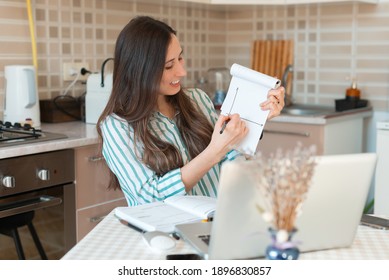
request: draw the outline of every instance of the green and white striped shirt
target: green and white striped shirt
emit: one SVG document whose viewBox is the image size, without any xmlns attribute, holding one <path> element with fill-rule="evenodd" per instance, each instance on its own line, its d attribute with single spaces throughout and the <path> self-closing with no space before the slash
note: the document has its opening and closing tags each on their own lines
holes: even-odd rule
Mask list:
<svg viewBox="0 0 389 280">
<path fill-rule="evenodd" d="M 112 113 L 101 124 L 103 143 L 102 153 L 109 167 L 116 176 L 129 206 L 133 206 L 150 202 L 163 200 L 168 197 L 176 195 L 186 195 L 185 188 L 181 178 L 181 169 L 179 168 L 170 171 L 160 177 L 152 170 L 147 167 L 136 155 L 134 149 L 134 135 L 132 127 L 123 119 Z M 168 118 L 159 112 L 155 112 L 150 120 L 149 127 L 150 131 L 156 136 L 174 145 L 180 151 L 183 158 L 184 164 L 191 161 L 186 147 L 181 137 L 181 133 L 176 126 L 175 121 Z M 195 185 L 190 194 L 195 195 L 202 195 L 216 197 L 221 165 L 225 160 L 233 160 L 241 155 L 236 151 L 232 149 L 223 160 L 211 168 L 205 176 Z M 189 89 L 185 91 L 213 125 L 216 123 L 218 116 L 210 99 L 206 93 L 199 89 Z M 137 143 L 137 149 L 142 153 L 142 143 Z"/>
</svg>

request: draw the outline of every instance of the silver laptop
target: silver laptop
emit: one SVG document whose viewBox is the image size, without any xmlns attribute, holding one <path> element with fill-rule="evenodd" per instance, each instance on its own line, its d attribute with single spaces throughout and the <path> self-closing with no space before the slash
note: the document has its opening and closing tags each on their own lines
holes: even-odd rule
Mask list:
<svg viewBox="0 0 389 280">
<path fill-rule="evenodd" d="M 309 192 L 302 209 L 302 214 L 298 217 L 296 225 L 298 231 L 293 240 L 301 242 L 298 246 L 301 252 L 347 247 L 352 244 L 361 218 L 376 165 L 377 158 L 376 154 L 369 153 L 361 154 L 317 156 L 317 163 Z M 190 244 L 206 259 L 246 259 L 263 257 L 267 246 L 271 243 L 268 231 L 269 225 L 263 221 L 256 207 L 256 202 L 261 199 L 260 193 L 253 182 L 250 173 L 250 161 L 240 162 L 228 162 L 223 166 L 219 186 L 219 194 L 213 223 L 197 223 L 176 225 L 176 230 L 179 235 Z M 205 241 L 210 234 L 210 238 L 208 246 Z"/>
</svg>

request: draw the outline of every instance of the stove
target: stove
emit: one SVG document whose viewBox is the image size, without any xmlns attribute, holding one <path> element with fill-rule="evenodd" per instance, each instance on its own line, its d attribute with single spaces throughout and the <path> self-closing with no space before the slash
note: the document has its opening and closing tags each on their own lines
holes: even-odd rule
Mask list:
<svg viewBox="0 0 389 280">
<path fill-rule="evenodd" d="M 32 215 L 35 228 L 48 259 L 60 259 L 71 248 L 76 244 L 76 238 L 75 185 L 74 149 L 63 149 L 0 159 L 0 227 L 4 225 L 4 219 L 11 220 L 16 224 Z M 18 145 L 27 145 L 39 142 L 67 138 L 67 135 L 42 131 L 27 124 L 13 123 L 0 120 L 0 154 L 3 147 Z M 25 249 L 30 248 L 24 252 L 13 250 L 8 246 L 9 238 L 0 231 L 0 244 L 6 246 L 0 246 L 0 259 L 15 259 L 19 258 L 34 259 L 39 258 L 38 251 L 29 249 L 36 247 L 26 227 L 18 229 L 19 239 Z"/>
<path fill-rule="evenodd" d="M 24 144 L 40 142 L 45 141 L 63 139 L 68 137 L 63 134 L 47 132 L 43 132 L 39 129 L 33 127 L 27 123 L 23 125 L 19 123 L 15 123 L 7 122 L 0 121 L 0 148 L 5 147 Z"/>
</svg>

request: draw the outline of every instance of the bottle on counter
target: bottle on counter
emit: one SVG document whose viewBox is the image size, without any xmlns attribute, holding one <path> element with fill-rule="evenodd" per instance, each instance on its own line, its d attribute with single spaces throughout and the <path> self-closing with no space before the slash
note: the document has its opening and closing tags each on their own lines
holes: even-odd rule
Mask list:
<svg viewBox="0 0 389 280">
<path fill-rule="evenodd" d="M 357 88 L 357 84 L 355 79 L 353 79 L 352 82 L 351 87 L 346 90 L 346 100 L 359 100 L 361 95 L 361 93 L 359 89 Z"/>
<path fill-rule="evenodd" d="M 221 106 L 226 96 L 226 92 L 223 89 L 223 76 L 221 72 L 217 72 L 215 73 L 216 79 L 216 86 L 215 93 L 213 101 L 214 105 L 216 109 L 220 109 Z"/>
<path fill-rule="evenodd" d="M 343 99 L 336 99 L 335 102 L 335 108 L 337 112 L 353 109 L 357 108 L 366 107 L 368 104 L 368 100 L 361 99 L 361 92 L 357 87 L 356 78 L 352 79 L 352 83 L 350 88 L 346 89 L 346 97 Z"/>
</svg>

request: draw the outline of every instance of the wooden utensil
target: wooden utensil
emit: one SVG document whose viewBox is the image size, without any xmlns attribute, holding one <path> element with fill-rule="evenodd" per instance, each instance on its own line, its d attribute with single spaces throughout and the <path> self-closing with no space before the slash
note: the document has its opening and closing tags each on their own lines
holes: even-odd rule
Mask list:
<svg viewBox="0 0 389 280">
<path fill-rule="evenodd" d="M 252 45 L 251 69 L 261 72 L 270 76 L 275 77 L 282 79 L 283 74 L 288 65 L 293 65 L 293 51 L 294 45 L 292 40 L 255 40 Z M 286 84 L 282 86 L 284 86 L 287 94 L 290 96 L 292 92 L 292 72 L 290 72 L 286 78 Z"/>
</svg>

